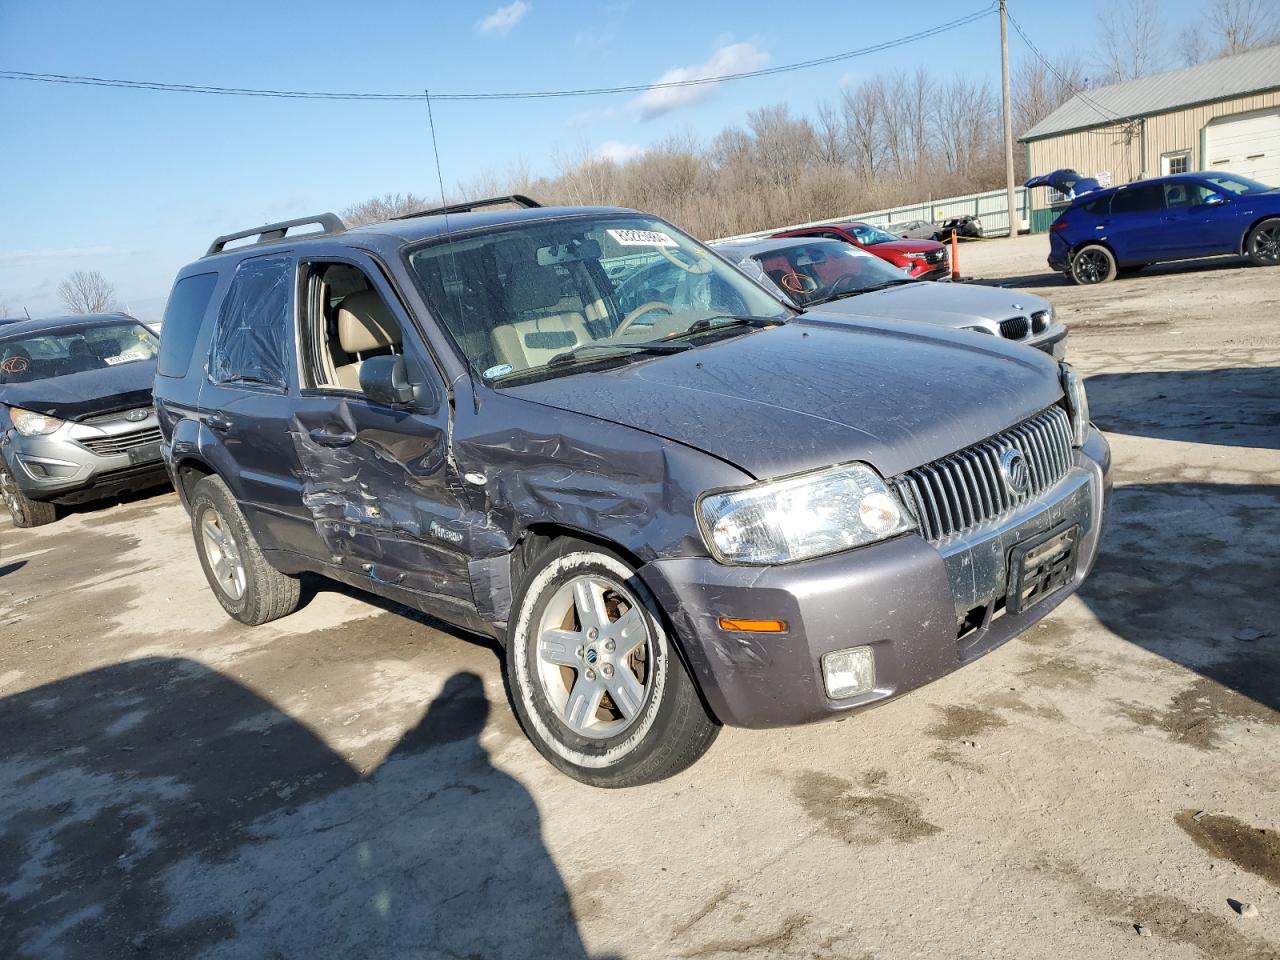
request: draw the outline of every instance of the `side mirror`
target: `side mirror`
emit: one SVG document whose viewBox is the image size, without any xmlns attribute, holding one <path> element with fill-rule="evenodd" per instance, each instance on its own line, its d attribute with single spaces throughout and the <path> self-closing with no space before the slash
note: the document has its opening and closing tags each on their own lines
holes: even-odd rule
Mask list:
<svg viewBox="0 0 1280 960">
<path fill-rule="evenodd" d="M 1220 194 L 1211 194 L 1203 201 L 1205 206 L 1213 206 L 1220 205 L 1226 202 L 1226 197 Z"/>
<path fill-rule="evenodd" d="M 387 405 L 404 405 L 414 400 L 414 390 L 408 380 L 405 362 L 401 355 L 375 357 L 365 361 L 361 364 L 359 377 L 361 390 L 370 401 Z"/>
</svg>

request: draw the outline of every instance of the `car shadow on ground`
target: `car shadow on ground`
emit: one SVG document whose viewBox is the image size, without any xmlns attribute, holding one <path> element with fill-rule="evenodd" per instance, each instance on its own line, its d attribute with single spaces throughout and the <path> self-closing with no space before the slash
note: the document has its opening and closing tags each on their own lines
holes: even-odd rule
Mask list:
<svg viewBox="0 0 1280 960">
<path fill-rule="evenodd" d="M 1280 625 L 1276 619 L 1277 572 L 1280 568 L 1280 486 L 1269 484 L 1132 483 L 1116 487 L 1102 553 L 1079 595 L 1103 624 L 1119 637 L 1192 670 L 1272 711 L 1280 711 Z M 1202 690 L 1207 709 L 1279 721 L 1280 717 L 1216 698 L 1212 690 Z M 1186 714 L 1194 720 L 1200 709 L 1188 703 Z"/>
<path fill-rule="evenodd" d="M 492 764 L 478 739 L 490 710 L 479 677 L 462 671 L 450 678 L 423 717 L 376 770 L 363 776 L 314 732 L 253 690 L 191 659 L 151 658 L 116 664 L 0 699 L 0 729 L 25 733 L 0 740 L 0 957 L 385 957 L 389 956 L 586 957 L 567 891 L 542 841 L 538 810 L 524 786 Z"/>
<path fill-rule="evenodd" d="M 11 563 L 7 563 L 0 562 L 0 578 L 16 572 L 21 569 L 26 565 L 26 561 L 16 561 Z"/>
<path fill-rule="evenodd" d="M 1094 422 L 1104 431 L 1169 440 L 1264 449 L 1280 449 L 1280 366 L 1099 374 L 1087 378 L 1085 382 Z"/>
<path fill-rule="evenodd" d="M 1227 256 L 1156 264 L 1137 270 L 1127 270 L 1110 283 L 1122 285 L 1135 279 L 1190 273 L 1211 273 L 1216 271 L 1237 269 L 1252 265 L 1248 258 L 1240 256 Z M 973 277 L 970 282 L 993 286 L 1024 289 L 1072 286 L 1073 282 L 1061 273 L 1047 268 L 1043 271 L 1032 274 L 1002 277 Z"/>
</svg>

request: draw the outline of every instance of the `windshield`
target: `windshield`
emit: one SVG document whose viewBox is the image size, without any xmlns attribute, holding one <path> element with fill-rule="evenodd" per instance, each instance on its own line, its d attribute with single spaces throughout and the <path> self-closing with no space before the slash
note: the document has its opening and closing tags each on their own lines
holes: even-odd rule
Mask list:
<svg viewBox="0 0 1280 960">
<path fill-rule="evenodd" d="M 709 327 L 741 317 L 787 318 L 791 313 L 768 293 L 698 243 L 661 220 L 626 214 L 539 221 L 429 243 L 411 251 L 407 259 L 420 290 L 476 372 L 490 382 L 526 370 L 545 371 L 553 358 L 581 350 L 595 360 L 611 353 L 636 360 L 645 352 L 636 348 L 687 334 L 692 326 Z M 567 372 L 558 362 L 555 372 Z"/>
<path fill-rule="evenodd" d="M 1213 186 L 1223 192 L 1235 195 L 1251 195 L 1267 192 L 1272 189 L 1258 182 L 1242 176 L 1222 174 L 1205 174 L 1204 179 Z"/>
<path fill-rule="evenodd" d="M 828 240 L 815 240 L 802 245 L 790 246 L 752 255 L 770 280 L 801 306 L 841 296 L 852 295 L 903 281 L 912 282 L 905 272 L 878 257 L 838 241 Z"/>
<path fill-rule="evenodd" d="M 14 338 L 0 339 L 0 384 L 30 382 L 154 359 L 158 349 L 158 338 L 149 330 L 135 322 L 122 322 L 90 327 L 76 327 L 45 331 Z"/>
<path fill-rule="evenodd" d="M 900 240 L 900 238 L 879 228 L 862 224 L 852 226 L 848 229 L 856 238 L 859 244 L 866 246 L 887 242 Z"/>
</svg>

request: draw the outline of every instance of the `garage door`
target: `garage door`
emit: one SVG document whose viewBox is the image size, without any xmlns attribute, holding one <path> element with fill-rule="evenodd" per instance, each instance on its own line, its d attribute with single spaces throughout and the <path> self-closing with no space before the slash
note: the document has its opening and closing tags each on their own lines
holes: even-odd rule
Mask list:
<svg viewBox="0 0 1280 960">
<path fill-rule="evenodd" d="M 1207 169 L 1233 172 L 1252 178 L 1270 186 L 1280 186 L 1280 108 L 1213 120 L 1206 128 L 1206 143 Z"/>
</svg>

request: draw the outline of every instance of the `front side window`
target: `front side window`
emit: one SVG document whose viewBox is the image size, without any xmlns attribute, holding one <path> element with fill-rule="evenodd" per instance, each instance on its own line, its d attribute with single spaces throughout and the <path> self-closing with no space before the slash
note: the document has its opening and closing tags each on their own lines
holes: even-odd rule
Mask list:
<svg viewBox="0 0 1280 960">
<path fill-rule="evenodd" d="M 153 360 L 159 348 L 159 341 L 149 329 L 134 321 L 123 321 L 88 327 L 80 325 L 0 340 L 0 384 L 47 380 Z"/>
<path fill-rule="evenodd" d="M 301 378 L 302 386 L 312 389 L 361 392 L 360 371 L 365 362 L 375 357 L 403 354 L 403 331 L 395 313 L 364 271 L 355 265 L 341 262 L 309 262 L 304 271 L 305 308 L 302 312 L 302 355 L 304 360 Z"/>
<path fill-rule="evenodd" d="M 258 384 L 283 389 L 286 385 L 285 362 L 289 312 L 291 263 L 288 257 L 261 257 L 244 261 L 238 269 L 222 306 L 209 361 L 209 375 L 214 382 Z"/>
<path fill-rule="evenodd" d="M 557 359 L 589 346 L 593 355 L 628 354 L 637 347 L 672 339 L 743 316 L 785 319 L 791 311 L 699 243 L 662 221 L 638 215 L 590 216 L 526 223 L 432 242 L 408 251 L 407 259 L 417 286 L 477 374 L 491 382 L 528 370 L 559 371 Z"/>
</svg>

